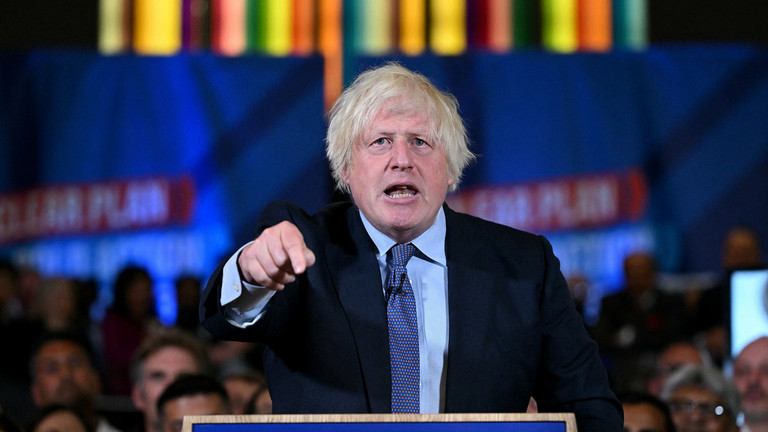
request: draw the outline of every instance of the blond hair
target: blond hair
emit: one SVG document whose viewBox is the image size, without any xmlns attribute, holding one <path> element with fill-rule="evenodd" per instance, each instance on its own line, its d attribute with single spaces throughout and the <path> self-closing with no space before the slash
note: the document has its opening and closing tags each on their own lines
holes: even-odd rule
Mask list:
<svg viewBox="0 0 768 432">
<path fill-rule="evenodd" d="M 458 112 L 458 103 L 454 96 L 439 90 L 425 77 L 395 63 L 388 63 L 387 65 L 369 70 L 359 75 L 355 80 L 340 96 L 329 111 L 328 119 L 329 123 L 326 139 L 326 152 L 337 187 L 341 191 L 349 193 L 349 187 L 343 180 L 344 169 L 351 163 L 353 146 L 371 124 L 373 118 L 384 104 L 393 99 L 398 98 L 402 104 L 423 109 L 426 113 L 430 122 L 430 139 L 444 149 L 447 158 L 448 172 L 455 180 L 448 190 L 454 191 L 459 183 L 463 169 L 476 157 L 468 148 L 468 140 L 464 124 Z"/>
</svg>

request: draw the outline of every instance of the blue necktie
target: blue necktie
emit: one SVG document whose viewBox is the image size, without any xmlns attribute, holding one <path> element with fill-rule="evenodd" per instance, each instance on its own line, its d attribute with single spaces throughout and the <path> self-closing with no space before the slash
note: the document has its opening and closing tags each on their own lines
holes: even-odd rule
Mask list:
<svg viewBox="0 0 768 432">
<path fill-rule="evenodd" d="M 395 246 L 391 249 L 393 258 L 393 268 L 389 275 L 387 283 L 387 308 L 392 387 L 392 413 L 420 413 L 420 408 L 420 370 L 417 316 L 414 294 L 406 270 L 406 264 L 413 255 L 416 249 L 412 244 L 401 244 Z"/>
</svg>

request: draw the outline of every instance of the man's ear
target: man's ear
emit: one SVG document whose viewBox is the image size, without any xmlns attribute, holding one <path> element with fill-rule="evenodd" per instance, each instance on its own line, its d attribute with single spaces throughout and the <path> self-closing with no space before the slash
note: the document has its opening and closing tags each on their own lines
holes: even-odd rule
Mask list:
<svg viewBox="0 0 768 432">
<path fill-rule="evenodd" d="M 136 384 L 132 389 L 131 394 L 131 398 L 134 405 L 138 410 L 144 412 L 147 407 L 145 397 L 141 389 L 139 384 Z"/>
<path fill-rule="evenodd" d="M 34 381 L 31 387 L 31 391 L 34 404 L 38 407 L 42 407 L 45 403 L 42 399 L 41 389 L 39 383 L 35 382 Z"/>
</svg>

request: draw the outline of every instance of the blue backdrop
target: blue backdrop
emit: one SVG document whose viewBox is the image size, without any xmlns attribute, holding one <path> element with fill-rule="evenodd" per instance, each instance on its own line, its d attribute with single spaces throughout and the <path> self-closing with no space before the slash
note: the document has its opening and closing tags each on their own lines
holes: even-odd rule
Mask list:
<svg viewBox="0 0 768 432">
<path fill-rule="evenodd" d="M 296 201 L 311 211 L 331 200 L 331 183 L 323 156 L 322 60 L 318 58 L 226 58 L 197 54 L 161 58 L 128 56 L 102 57 L 91 53 L 50 51 L 0 56 L 0 194 L 45 185 L 94 182 L 150 176 L 191 177 L 196 195 L 191 218 L 183 223 L 150 229 L 30 239 L 1 246 L 4 253 L 47 272 L 96 277 L 103 285 L 102 306 L 109 302 L 109 287 L 118 268 L 129 261 L 150 266 L 159 283 L 159 304 L 166 321 L 175 315 L 171 281 L 183 271 L 206 277 L 222 257 L 250 237 L 253 221 L 265 203 L 279 197 Z M 768 51 L 744 46 L 680 46 L 630 53 L 556 55 L 532 51 L 501 55 L 478 53 L 446 58 L 425 57 L 395 59 L 433 79 L 440 87 L 457 95 L 479 161 L 468 169 L 461 191 L 480 185 L 510 185 L 598 173 L 636 170 L 644 175 L 649 199 L 640 218 L 578 231 L 547 231 L 567 273 L 584 272 L 607 291 L 618 285 L 622 254 L 640 247 L 656 251 L 666 271 L 718 270 L 721 237 L 730 225 L 749 223 L 768 239 L 768 71 Z M 353 60 L 351 74 L 390 59 L 374 58 Z"/>
</svg>

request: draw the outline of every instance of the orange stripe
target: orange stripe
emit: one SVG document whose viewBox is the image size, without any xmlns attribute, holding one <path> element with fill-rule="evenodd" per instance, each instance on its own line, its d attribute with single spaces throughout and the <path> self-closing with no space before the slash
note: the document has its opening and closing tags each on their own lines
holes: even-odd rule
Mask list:
<svg viewBox="0 0 768 432">
<path fill-rule="evenodd" d="M 612 21 L 611 0 L 579 0 L 578 8 L 578 26 L 579 48 L 583 50 L 600 51 L 606 51 L 611 49 L 612 45 Z"/>
<path fill-rule="evenodd" d="M 315 48 L 315 0 L 294 0 L 294 39 L 293 50 L 296 55 L 307 55 L 312 54 Z"/>
<path fill-rule="evenodd" d="M 325 70 L 324 74 L 325 92 L 325 108 L 329 109 L 332 104 L 341 93 L 343 85 L 343 63 L 342 40 L 342 0 L 319 0 L 319 45 L 320 51 L 325 59 Z"/>
</svg>

